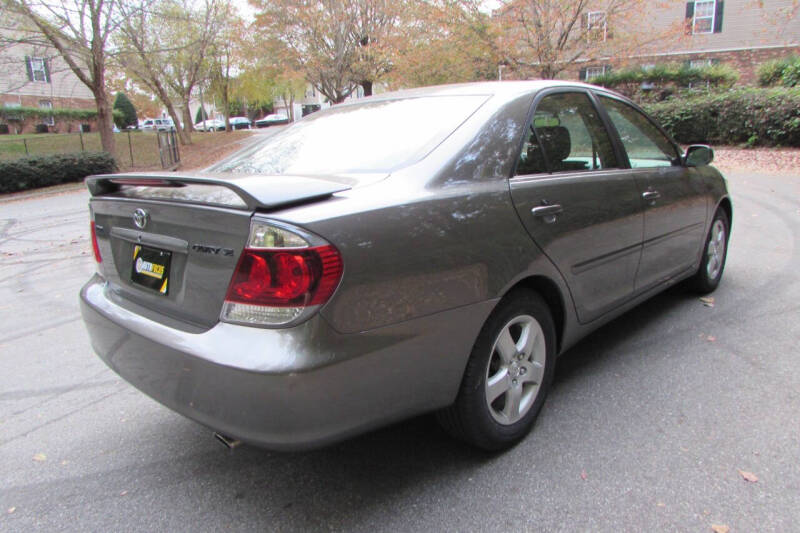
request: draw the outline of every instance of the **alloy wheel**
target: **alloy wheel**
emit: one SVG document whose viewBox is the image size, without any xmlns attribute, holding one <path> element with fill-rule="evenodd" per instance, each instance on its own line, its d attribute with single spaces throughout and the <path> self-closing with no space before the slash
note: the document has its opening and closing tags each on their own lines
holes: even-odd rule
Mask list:
<svg viewBox="0 0 800 533">
<path fill-rule="evenodd" d="M 725 225 L 722 220 L 718 219 L 713 223 L 709 238 L 707 249 L 707 256 L 706 271 L 709 279 L 714 280 L 718 277 L 721 271 L 725 254 L 726 240 L 726 234 Z"/>
<path fill-rule="evenodd" d="M 510 320 L 500 331 L 494 342 L 486 371 L 485 388 L 485 396 L 490 413 L 496 422 L 505 425 L 511 425 L 521 420 L 533 405 L 543 380 L 546 355 L 546 345 L 544 333 L 538 321 L 530 315 L 520 315 Z"/>
</svg>

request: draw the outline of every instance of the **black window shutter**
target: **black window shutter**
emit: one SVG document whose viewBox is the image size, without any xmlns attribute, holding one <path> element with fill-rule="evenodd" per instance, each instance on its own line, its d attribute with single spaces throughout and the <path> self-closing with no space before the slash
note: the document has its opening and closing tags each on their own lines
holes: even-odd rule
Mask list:
<svg viewBox="0 0 800 533">
<path fill-rule="evenodd" d="M 587 77 L 587 69 L 585 68 L 579 70 L 579 80 L 584 81 L 586 81 Z"/>
<path fill-rule="evenodd" d="M 25 56 L 25 60 L 28 79 L 28 81 L 33 81 L 33 74 L 31 61 L 31 57 L 29 56 Z"/>
<path fill-rule="evenodd" d="M 49 65 L 49 60 L 44 59 L 46 60 L 43 60 L 45 77 L 45 81 L 48 83 L 51 83 L 51 79 Z"/>
<path fill-rule="evenodd" d="M 715 7 L 715 13 L 713 33 L 718 33 L 722 32 L 723 13 L 724 5 L 724 1 L 717 1 Z"/>
</svg>

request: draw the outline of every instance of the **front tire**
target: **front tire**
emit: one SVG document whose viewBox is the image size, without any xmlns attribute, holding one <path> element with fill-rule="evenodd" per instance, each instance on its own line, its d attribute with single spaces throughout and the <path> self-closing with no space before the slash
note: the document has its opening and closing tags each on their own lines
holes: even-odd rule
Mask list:
<svg viewBox="0 0 800 533">
<path fill-rule="evenodd" d="M 688 284 L 698 293 L 705 294 L 712 292 L 716 289 L 722 278 L 726 260 L 729 236 L 730 221 L 724 209 L 718 209 L 711 224 L 706 240 L 700 265 L 697 271 Z"/>
<path fill-rule="evenodd" d="M 440 424 L 452 435 L 482 449 L 493 451 L 509 448 L 525 436 L 531 429 L 543 405 L 553 377 L 555 365 L 556 336 L 554 324 L 549 308 L 537 293 L 526 289 L 509 294 L 491 314 L 481 331 L 469 358 L 455 404 L 437 414 Z"/>
</svg>

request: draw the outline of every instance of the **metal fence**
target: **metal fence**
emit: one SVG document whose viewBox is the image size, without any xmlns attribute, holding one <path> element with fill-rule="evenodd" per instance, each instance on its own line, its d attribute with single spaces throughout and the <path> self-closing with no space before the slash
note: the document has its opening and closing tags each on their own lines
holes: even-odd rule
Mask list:
<svg viewBox="0 0 800 533">
<path fill-rule="evenodd" d="M 158 167 L 167 168 L 175 168 L 180 161 L 180 155 L 177 145 L 177 137 L 175 132 L 157 132 L 128 131 L 114 134 L 116 143 L 115 157 L 121 170 L 129 170 Z M 67 134 L 55 134 L 49 133 L 0 136 L 0 160 L 11 160 L 27 156 L 94 151 L 102 151 L 99 133 L 95 132 L 89 133 L 76 132 Z"/>
<path fill-rule="evenodd" d="M 157 134 L 160 159 L 162 168 L 164 169 L 173 170 L 177 168 L 180 163 L 180 155 L 178 146 L 177 135 L 175 131 L 159 131 Z"/>
</svg>

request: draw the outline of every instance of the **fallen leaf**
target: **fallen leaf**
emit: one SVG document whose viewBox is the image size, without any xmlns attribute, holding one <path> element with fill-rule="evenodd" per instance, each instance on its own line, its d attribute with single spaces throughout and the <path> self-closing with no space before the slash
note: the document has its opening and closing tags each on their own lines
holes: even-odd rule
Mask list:
<svg viewBox="0 0 800 533">
<path fill-rule="evenodd" d="M 33 460 L 38 462 L 42 462 L 46 460 L 46 455 L 43 453 L 38 453 L 33 456 Z"/>
<path fill-rule="evenodd" d="M 124 496 L 129 492 L 126 490 L 124 490 L 120 492 L 120 496 Z"/>
<path fill-rule="evenodd" d="M 17 507 L 10 507 L 7 512 L 9 514 L 13 514 L 15 512 L 16 508 Z"/>
<path fill-rule="evenodd" d="M 727 525 L 719 525 L 713 524 L 712 523 L 711 528 L 714 533 L 729 533 L 730 529 Z"/>
<path fill-rule="evenodd" d="M 588 476 L 586 471 L 584 470 L 583 469 L 580 476 L 584 481 L 587 480 Z"/>
<path fill-rule="evenodd" d="M 754 474 L 751 472 L 746 471 L 738 470 L 738 472 L 742 477 L 745 481 L 749 482 L 754 483 L 758 482 L 758 477 Z"/>
<path fill-rule="evenodd" d="M 713 297 L 702 297 L 698 299 L 706 306 L 709 307 L 714 307 L 714 303 L 715 301 Z"/>
</svg>

